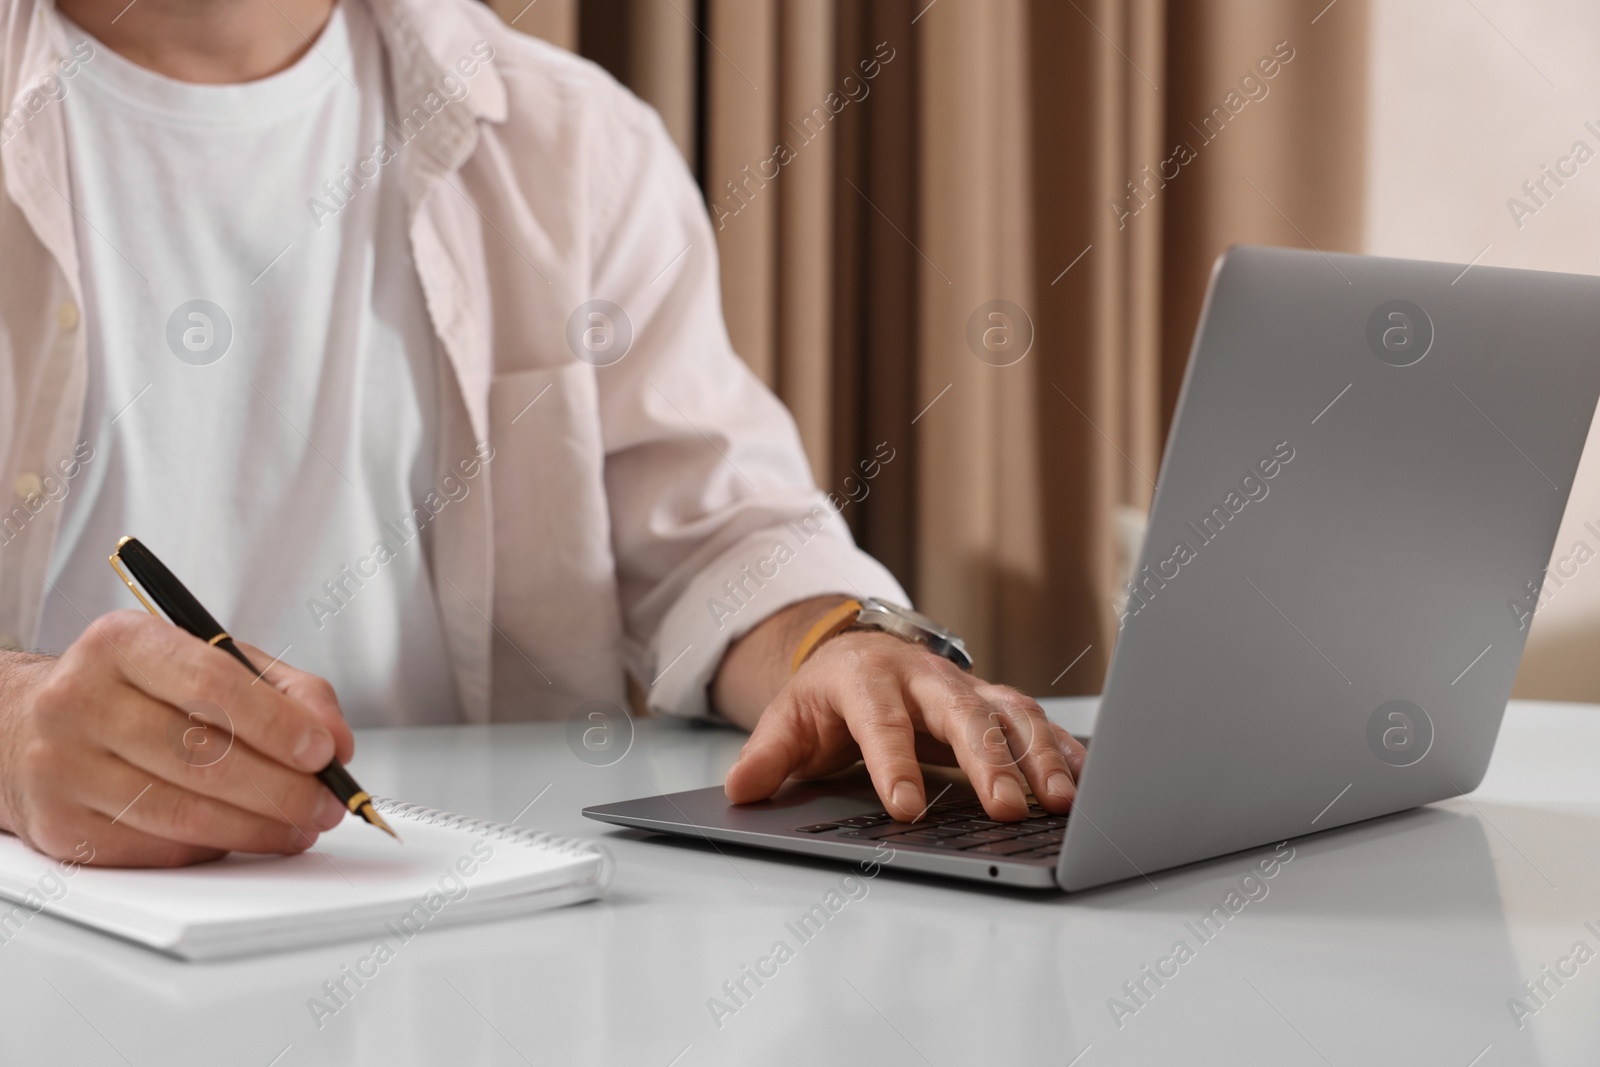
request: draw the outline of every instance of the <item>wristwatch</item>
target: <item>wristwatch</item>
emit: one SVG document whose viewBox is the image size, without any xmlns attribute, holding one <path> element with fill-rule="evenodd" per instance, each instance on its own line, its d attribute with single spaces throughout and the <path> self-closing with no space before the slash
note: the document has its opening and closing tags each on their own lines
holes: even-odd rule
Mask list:
<svg viewBox="0 0 1600 1067">
<path fill-rule="evenodd" d="M 877 630 L 892 634 L 911 643 L 918 644 L 949 660 L 965 671 L 971 671 L 973 662 L 961 638 L 926 616 L 905 607 L 872 597 L 847 600 L 825 614 L 800 641 L 792 660 L 791 673 L 796 672 L 810 655 L 825 641 L 847 630 Z"/>
</svg>

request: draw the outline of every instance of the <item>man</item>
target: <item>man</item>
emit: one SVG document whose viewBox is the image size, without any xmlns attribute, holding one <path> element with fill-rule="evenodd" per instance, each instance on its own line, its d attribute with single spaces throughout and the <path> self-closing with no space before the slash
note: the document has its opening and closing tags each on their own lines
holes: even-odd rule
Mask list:
<svg viewBox="0 0 1600 1067">
<path fill-rule="evenodd" d="M 506 29 L 485 7 L 457 0 L 3 0 L 4 195 L 0 210 L 0 427 L 16 500 L 0 531 L 0 626 L 10 647 L 64 651 L 0 653 L 0 825 L 56 857 L 90 841 L 96 863 L 182 865 L 233 851 L 297 852 L 344 814 L 310 773 L 354 750 L 348 726 L 566 716 L 587 699 L 623 700 L 627 667 L 659 713 L 720 716 L 753 732 L 726 785 L 737 803 L 769 796 L 789 775 L 819 775 L 864 758 L 888 811 L 911 819 L 927 804 L 917 757 L 959 761 L 995 818 L 1022 818 L 1027 788 L 1051 811 L 1068 808 L 1083 751 L 1021 694 L 983 682 L 921 646 L 873 629 L 845 629 L 791 666 L 806 635 L 850 594 L 905 601 L 890 575 L 851 545 L 842 521 L 811 483 L 791 420 L 733 354 L 722 322 L 714 243 L 701 199 L 655 115 L 590 64 Z M 269 685 L 168 623 L 136 611 L 104 559 L 124 532 L 141 537 L 250 648 Z M 226 756 L 195 758 L 192 733 L 225 726 Z"/>
</svg>

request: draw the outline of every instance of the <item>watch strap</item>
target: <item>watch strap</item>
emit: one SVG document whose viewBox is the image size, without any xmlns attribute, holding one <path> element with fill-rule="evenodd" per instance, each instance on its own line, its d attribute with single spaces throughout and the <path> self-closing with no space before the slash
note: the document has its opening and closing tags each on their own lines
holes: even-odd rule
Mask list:
<svg viewBox="0 0 1600 1067">
<path fill-rule="evenodd" d="M 808 630 L 797 646 L 791 664 L 791 674 L 796 673 L 819 645 L 854 625 L 863 607 L 859 600 L 849 599 L 829 610 Z"/>
</svg>

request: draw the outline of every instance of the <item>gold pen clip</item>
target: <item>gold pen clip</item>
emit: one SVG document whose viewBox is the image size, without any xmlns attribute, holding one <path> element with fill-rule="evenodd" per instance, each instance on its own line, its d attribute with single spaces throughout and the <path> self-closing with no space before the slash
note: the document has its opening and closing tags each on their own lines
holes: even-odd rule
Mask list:
<svg viewBox="0 0 1600 1067">
<path fill-rule="evenodd" d="M 117 550 L 110 555 L 109 561 L 114 570 L 129 589 L 150 613 L 158 618 L 163 618 L 161 614 L 150 602 L 136 583 L 124 569 L 120 557 L 120 549 L 127 541 L 132 540 L 131 536 L 125 536 L 119 540 Z"/>
</svg>

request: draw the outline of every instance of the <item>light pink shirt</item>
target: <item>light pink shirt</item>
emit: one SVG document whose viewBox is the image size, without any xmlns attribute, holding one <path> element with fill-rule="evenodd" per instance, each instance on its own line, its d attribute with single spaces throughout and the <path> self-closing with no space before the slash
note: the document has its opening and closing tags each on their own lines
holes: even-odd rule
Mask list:
<svg viewBox="0 0 1600 1067">
<path fill-rule="evenodd" d="M 592 64 L 508 29 L 490 10 L 468 0 L 369 0 L 384 41 L 404 148 L 391 166 L 404 168 L 411 244 L 430 320 L 448 364 L 438 410 L 439 470 L 476 456 L 473 490 L 438 510 L 428 551 L 457 694 L 468 721 L 564 717 L 588 699 L 624 700 L 624 668 L 648 686 L 652 708 L 681 715 L 707 712 L 706 688 L 729 643 L 777 608 L 825 592 L 906 598 L 887 571 L 854 547 L 828 496 L 814 489 L 791 418 L 732 351 L 721 314 L 715 243 L 700 195 L 656 115 Z M 88 224 L 69 202 L 68 160 L 59 99 L 88 55 L 58 55 L 42 16 L 45 0 L 0 0 L 0 173 L 0 471 L 14 495 L 0 518 L 0 641 L 17 648 L 34 641 L 63 499 L 95 452 L 82 427 L 87 369 L 76 227 Z M 598 299 L 622 309 L 596 318 L 580 307 Z M 618 338 L 632 333 L 626 354 L 615 360 Z"/>
</svg>

